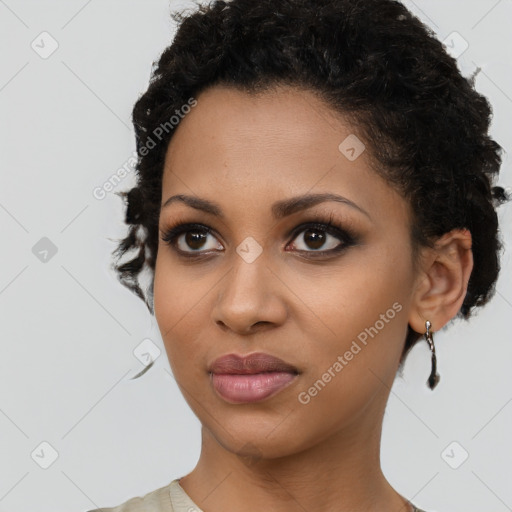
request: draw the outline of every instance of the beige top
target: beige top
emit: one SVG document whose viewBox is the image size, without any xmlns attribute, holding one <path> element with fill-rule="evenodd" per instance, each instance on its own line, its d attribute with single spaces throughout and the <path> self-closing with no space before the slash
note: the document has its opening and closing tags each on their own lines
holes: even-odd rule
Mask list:
<svg viewBox="0 0 512 512">
<path fill-rule="evenodd" d="M 204 512 L 192 500 L 181 486 L 178 478 L 172 481 L 167 485 L 147 493 L 142 497 L 135 497 L 113 508 L 103 508 L 91 510 L 86 512 Z M 425 512 L 415 507 L 413 512 Z"/>
<path fill-rule="evenodd" d="M 115 507 L 95 509 L 87 512 L 203 512 L 191 499 L 180 485 L 178 478 L 166 485 L 150 492 L 141 497 L 135 497 Z"/>
</svg>

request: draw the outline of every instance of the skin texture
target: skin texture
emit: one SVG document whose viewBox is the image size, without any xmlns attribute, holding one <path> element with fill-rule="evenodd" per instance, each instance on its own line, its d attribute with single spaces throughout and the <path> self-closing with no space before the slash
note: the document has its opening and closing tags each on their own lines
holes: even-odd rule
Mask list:
<svg viewBox="0 0 512 512">
<path fill-rule="evenodd" d="M 186 194 L 216 202 L 224 214 L 222 219 L 177 201 L 161 209 L 159 227 L 162 235 L 174 220 L 198 223 L 213 228 L 202 246 L 187 246 L 185 235 L 179 236 L 179 248 L 190 253 L 199 250 L 210 255 L 196 260 L 180 256 L 160 239 L 155 271 L 154 292 L 155 314 L 174 376 L 186 400 L 202 424 L 202 451 L 195 469 L 179 482 L 188 494 L 206 512 L 250 510 L 296 511 L 395 512 L 412 510 L 405 499 L 390 486 L 380 469 L 380 442 L 384 409 L 395 377 L 409 322 L 413 329 L 423 334 L 426 318 L 436 332 L 456 314 L 464 298 L 472 266 L 471 239 L 469 231 L 454 231 L 445 235 L 435 249 L 422 249 L 414 266 L 410 236 L 411 213 L 408 202 L 370 168 L 369 147 L 352 162 L 337 148 L 354 129 L 310 92 L 284 86 L 256 95 L 218 85 L 199 94 L 198 104 L 180 124 L 169 145 L 163 176 L 162 205 L 171 195 Z M 301 373 L 287 388 L 263 401 L 251 404 L 231 404 L 219 397 L 211 385 L 207 366 L 222 354 L 267 352 L 297 367 Z M 336 225 L 353 230 L 357 240 L 339 253 L 315 257 L 315 245 L 303 237 L 308 227 L 293 230 L 305 222 L 328 222 L 330 215 Z M 394 314 L 361 349 L 306 405 L 298 400 L 299 393 L 306 391 L 349 349 L 360 334 L 383 317 L 395 304 Z M 272 203 L 304 194 L 326 192 L 344 196 L 367 213 L 345 203 L 328 201 L 278 220 L 272 216 Z M 262 253 L 250 264 L 235 250 L 249 236 L 262 247 Z M 344 242 L 334 234 L 313 230 L 327 237 L 320 250 L 329 250 Z"/>
</svg>

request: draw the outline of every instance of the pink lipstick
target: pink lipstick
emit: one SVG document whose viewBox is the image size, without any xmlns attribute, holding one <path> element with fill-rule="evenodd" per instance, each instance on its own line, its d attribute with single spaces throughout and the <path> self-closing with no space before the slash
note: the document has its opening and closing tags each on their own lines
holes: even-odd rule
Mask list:
<svg viewBox="0 0 512 512">
<path fill-rule="evenodd" d="M 220 397 L 230 403 L 247 403 L 260 401 L 276 394 L 294 381 L 299 373 L 296 368 L 280 359 L 265 353 L 254 353 L 247 356 L 239 356 L 235 354 L 228 354 L 215 360 L 209 369 L 213 387 Z"/>
</svg>

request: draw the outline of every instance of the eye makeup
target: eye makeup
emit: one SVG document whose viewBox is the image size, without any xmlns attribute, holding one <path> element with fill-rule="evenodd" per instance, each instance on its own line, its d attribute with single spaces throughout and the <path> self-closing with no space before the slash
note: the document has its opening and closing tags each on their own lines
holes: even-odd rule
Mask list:
<svg viewBox="0 0 512 512">
<path fill-rule="evenodd" d="M 296 245 L 295 240 L 303 233 L 308 233 L 309 237 L 308 241 L 313 243 L 322 242 L 323 239 L 328 240 L 327 235 L 340 242 L 333 248 L 326 250 L 311 249 L 313 250 L 292 249 L 292 252 L 296 252 L 308 258 L 331 257 L 344 251 L 358 242 L 359 237 L 351 223 L 346 221 L 342 223 L 334 220 L 334 214 L 328 215 L 318 213 L 309 215 L 309 219 L 295 227 L 285 236 L 291 240 L 286 247 L 290 245 Z M 204 250 L 191 248 L 190 243 L 207 241 L 209 236 L 217 238 L 216 230 L 205 224 L 198 222 L 187 222 L 177 215 L 168 226 L 161 230 L 161 240 L 172 249 L 175 253 L 184 258 L 201 258 L 217 252 L 223 252 L 223 249 L 208 249 Z M 306 244 L 305 235 L 302 235 L 303 244 Z"/>
</svg>

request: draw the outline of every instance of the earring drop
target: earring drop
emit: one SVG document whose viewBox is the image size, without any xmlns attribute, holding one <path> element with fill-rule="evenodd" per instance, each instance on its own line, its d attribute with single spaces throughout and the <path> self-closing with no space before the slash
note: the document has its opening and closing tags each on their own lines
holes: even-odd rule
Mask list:
<svg viewBox="0 0 512 512">
<path fill-rule="evenodd" d="M 425 334 L 425 338 L 429 345 L 431 351 L 432 357 L 432 366 L 431 373 L 427 382 L 430 389 L 434 389 L 440 379 L 440 376 L 437 372 L 437 361 L 434 343 L 433 338 L 433 334 L 430 330 L 431 326 L 431 322 L 427 320 L 425 323 L 426 330 Z"/>
</svg>

